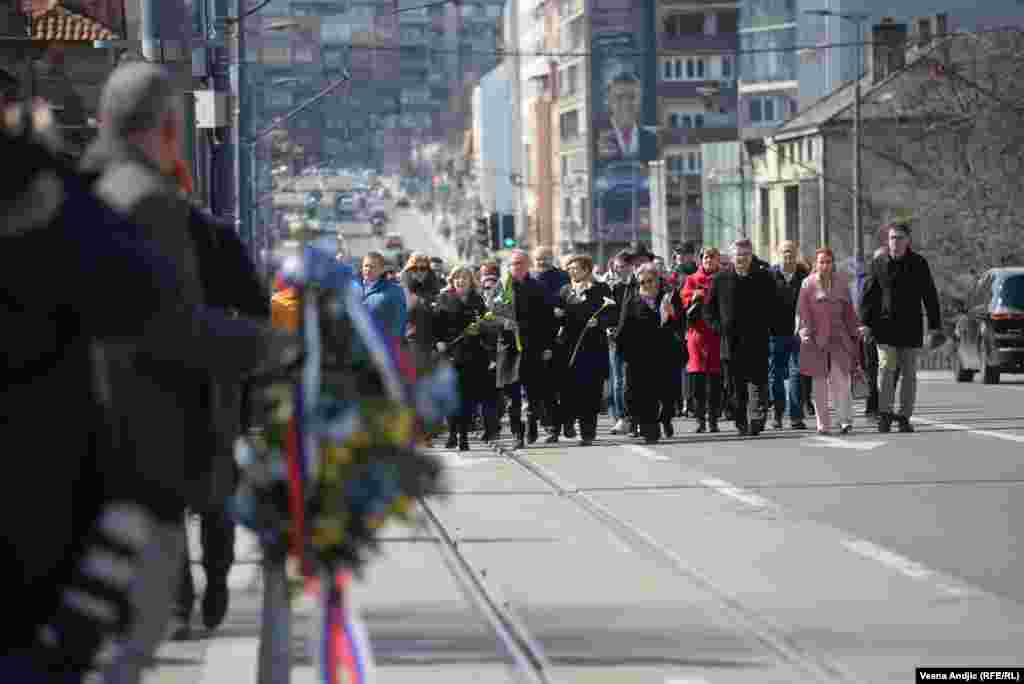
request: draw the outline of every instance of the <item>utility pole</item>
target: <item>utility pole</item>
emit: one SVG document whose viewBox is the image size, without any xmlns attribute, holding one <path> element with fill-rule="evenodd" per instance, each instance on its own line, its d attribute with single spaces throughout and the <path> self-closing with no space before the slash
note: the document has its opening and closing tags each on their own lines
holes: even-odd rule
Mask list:
<svg viewBox="0 0 1024 684">
<path fill-rule="evenodd" d="M 246 84 L 244 19 L 247 11 L 244 0 L 233 0 L 232 20 L 234 32 L 230 44 L 230 82 L 233 99 L 232 146 L 234 150 L 234 216 L 237 233 L 252 255 L 254 240 L 252 220 L 253 210 L 253 200 L 250 189 L 252 160 L 247 155 L 255 155 L 255 147 L 248 148 L 245 144 L 249 131 L 249 114 L 248 89 Z"/>
<path fill-rule="evenodd" d="M 864 274 L 864 246 L 862 218 L 862 160 L 861 156 L 862 138 L 862 106 L 861 85 L 863 74 L 864 64 L 862 36 L 862 25 L 863 19 L 857 19 L 858 64 L 856 80 L 854 86 L 853 156 L 853 183 L 854 197 L 853 214 L 854 234 L 853 249 L 855 276 L 857 283 L 857 304 L 859 304 Z"/>
</svg>

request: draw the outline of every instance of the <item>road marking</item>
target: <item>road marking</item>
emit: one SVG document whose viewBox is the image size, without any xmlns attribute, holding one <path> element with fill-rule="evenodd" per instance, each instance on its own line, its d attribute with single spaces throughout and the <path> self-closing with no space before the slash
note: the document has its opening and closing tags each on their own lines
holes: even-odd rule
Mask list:
<svg viewBox="0 0 1024 684">
<path fill-rule="evenodd" d="M 871 450 L 887 444 L 885 441 L 857 441 L 834 437 L 824 436 L 815 436 L 808 439 L 816 441 L 809 446 L 861 450 Z"/>
<path fill-rule="evenodd" d="M 708 680 L 699 677 L 697 678 L 674 678 L 666 680 L 665 684 L 711 684 Z"/>
<path fill-rule="evenodd" d="M 502 460 L 497 457 L 488 456 L 467 458 L 460 453 L 453 451 L 443 451 L 442 456 L 444 462 L 447 467 L 457 468 L 468 467 L 478 464 L 492 462 Z"/>
<path fill-rule="evenodd" d="M 898 572 L 912 579 L 928 582 L 941 592 L 949 596 L 962 597 L 974 593 L 974 590 L 943 579 L 941 575 L 921 564 L 908 558 L 863 539 L 847 539 L 840 542 L 847 550 L 877 562 Z M 700 484 L 728 497 L 741 502 L 755 509 L 781 510 L 781 506 L 772 501 L 718 478 L 706 478 L 700 480 Z"/>
<path fill-rule="evenodd" d="M 763 509 L 777 509 L 778 505 L 754 493 L 750 492 L 723 480 L 715 478 L 707 478 L 700 480 L 700 484 L 723 495 L 743 503 L 754 508 Z"/>
<path fill-rule="evenodd" d="M 963 596 L 969 593 L 967 589 L 953 585 L 938 579 L 935 572 L 929 568 L 915 561 L 863 539 L 848 539 L 841 542 L 844 547 L 850 551 L 888 567 L 914 580 L 929 581 L 937 588 L 945 594 L 953 596 Z"/>
<path fill-rule="evenodd" d="M 1013 434 L 995 431 L 975 429 L 968 426 L 950 423 L 946 423 L 918 417 L 913 417 L 911 421 L 940 428 L 945 430 L 962 431 L 981 436 L 985 436 L 1012 442 L 1024 443 L 1024 435 Z"/>
<path fill-rule="evenodd" d="M 638 445 L 623 445 L 624 448 L 650 460 L 662 462 L 671 461 L 672 459 L 649 448 Z"/>
</svg>

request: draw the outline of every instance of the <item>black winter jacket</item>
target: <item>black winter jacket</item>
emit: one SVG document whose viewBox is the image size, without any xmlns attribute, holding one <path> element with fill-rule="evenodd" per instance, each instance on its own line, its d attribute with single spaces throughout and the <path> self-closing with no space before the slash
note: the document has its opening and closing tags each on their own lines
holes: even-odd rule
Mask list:
<svg viewBox="0 0 1024 684">
<path fill-rule="evenodd" d="M 871 264 L 866 281 L 861 305 L 860 316 L 862 323 L 870 328 L 877 343 L 899 347 L 919 348 L 923 346 L 922 306 L 927 315 L 929 329 L 936 330 L 941 327 L 941 314 L 936 287 L 927 261 L 915 252 L 909 251 L 902 259 L 894 259 L 886 255 L 878 256 Z"/>
</svg>

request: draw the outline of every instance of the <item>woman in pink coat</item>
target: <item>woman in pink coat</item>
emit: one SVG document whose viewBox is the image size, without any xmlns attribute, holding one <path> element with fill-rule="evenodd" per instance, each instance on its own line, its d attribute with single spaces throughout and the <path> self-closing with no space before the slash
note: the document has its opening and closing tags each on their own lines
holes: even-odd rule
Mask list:
<svg viewBox="0 0 1024 684">
<path fill-rule="evenodd" d="M 841 434 L 848 434 L 852 429 L 851 375 L 859 363 L 859 321 L 852 303 L 848 277 L 835 272 L 833 252 L 826 247 L 816 251 L 814 272 L 805 279 L 798 299 L 801 373 L 813 378 L 813 390 L 818 434 L 828 434 L 831 428 L 830 408 L 835 407 L 839 421 Z"/>
</svg>

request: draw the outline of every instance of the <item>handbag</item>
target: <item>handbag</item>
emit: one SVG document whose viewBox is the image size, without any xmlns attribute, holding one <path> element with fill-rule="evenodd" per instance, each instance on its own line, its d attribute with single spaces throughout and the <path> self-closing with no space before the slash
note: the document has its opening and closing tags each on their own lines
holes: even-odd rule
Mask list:
<svg viewBox="0 0 1024 684">
<path fill-rule="evenodd" d="M 866 376 L 862 368 L 858 366 L 851 372 L 851 394 L 853 399 L 859 401 L 869 399 L 870 390 Z"/>
</svg>

